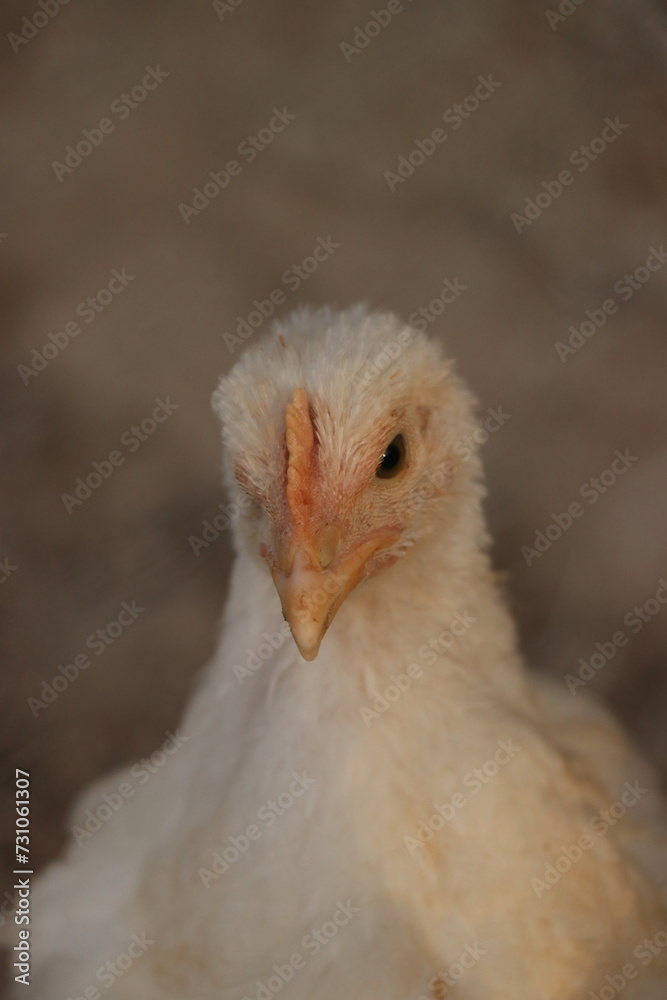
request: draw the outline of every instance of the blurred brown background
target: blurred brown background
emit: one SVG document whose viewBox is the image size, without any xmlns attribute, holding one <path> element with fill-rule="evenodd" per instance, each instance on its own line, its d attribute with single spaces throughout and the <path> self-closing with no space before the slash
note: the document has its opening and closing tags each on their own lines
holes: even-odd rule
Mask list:
<svg viewBox="0 0 667 1000">
<path fill-rule="evenodd" d="M 222 337 L 277 287 L 286 294 L 281 314 L 302 303 L 345 305 L 364 299 L 408 315 L 438 296 L 447 277 L 467 287 L 428 327 L 445 341 L 480 399 L 480 411 L 501 407 L 510 417 L 484 447 L 497 566 L 505 569 L 526 655 L 535 667 L 563 677 L 621 628 L 630 640 L 586 687 L 610 702 L 654 762 L 667 770 L 667 682 L 663 671 L 667 607 L 632 634 L 623 618 L 654 595 L 666 570 L 665 473 L 667 266 L 655 272 L 579 350 L 561 362 L 554 347 L 606 299 L 622 300 L 612 287 L 667 239 L 667 19 L 664 5 L 637 0 L 586 0 L 551 25 L 545 13 L 559 5 L 525 0 L 408 1 L 358 53 L 340 48 L 387 3 L 178 3 L 173 0 L 72 0 L 35 31 L 24 24 L 43 7 L 6 0 L 1 17 L 5 197 L 0 219 L 4 334 L 2 496 L 3 715 L 0 736 L 6 758 L 33 775 L 33 858 L 43 864 L 63 844 L 65 812 L 80 787 L 104 770 L 147 753 L 175 726 L 196 672 L 212 650 L 230 562 L 228 531 L 196 557 L 188 542 L 224 498 L 219 483 L 219 431 L 208 402 L 217 378 L 235 359 Z M 638 459 L 543 555 L 528 565 L 520 550 L 612 462 L 617 448 Z M 178 209 L 232 158 L 242 163 L 241 174 L 187 225 Z M 449 138 L 392 192 L 383 174 L 440 126 Z M 575 181 L 519 234 L 510 217 L 569 166 Z M 27 702 L 82 651 L 93 664 L 35 717 Z M 69 514 L 61 497 L 118 448 L 125 461 Z M 123 601 L 146 609 L 99 657 L 86 646 L 87 637 L 117 617 Z M 571 153 L 600 135 L 607 116 L 629 126 L 581 173 L 570 164 Z M 457 129 L 443 122 L 443 114 L 490 75 L 501 85 Z M 135 278 L 88 324 L 75 310 L 123 268 Z M 106 117 L 115 125 L 80 163 L 58 179 L 53 165 Z M 251 163 L 237 149 L 284 107 L 295 117 Z M 179 408 L 133 451 L 118 442 L 166 397 Z M 283 274 L 310 254 L 321 236 L 341 244 L 296 290 Z M 78 319 L 81 331 L 34 376 L 20 373 L 67 323 Z M 157 66 L 168 76 L 124 117 L 110 108 Z M 1 825 L 12 836 L 13 800 L 8 788 Z M 10 37 L 35 32 L 26 44 Z"/>
</svg>

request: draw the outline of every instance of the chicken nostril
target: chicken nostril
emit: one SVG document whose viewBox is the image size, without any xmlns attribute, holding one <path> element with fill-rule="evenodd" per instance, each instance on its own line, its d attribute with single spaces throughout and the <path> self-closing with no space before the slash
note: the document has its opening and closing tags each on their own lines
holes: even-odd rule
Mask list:
<svg viewBox="0 0 667 1000">
<path fill-rule="evenodd" d="M 331 563 L 335 557 L 340 543 L 341 535 L 340 530 L 336 526 L 330 525 L 325 528 L 318 534 L 316 544 L 316 552 L 319 563 L 322 569 L 326 569 Z"/>
</svg>

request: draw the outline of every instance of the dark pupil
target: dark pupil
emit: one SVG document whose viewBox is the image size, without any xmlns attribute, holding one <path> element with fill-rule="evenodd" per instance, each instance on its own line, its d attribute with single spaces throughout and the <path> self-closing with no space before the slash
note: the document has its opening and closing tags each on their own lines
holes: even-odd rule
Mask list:
<svg viewBox="0 0 667 1000">
<path fill-rule="evenodd" d="M 387 478 L 397 473 L 402 465 L 405 451 L 405 443 L 402 435 L 397 435 L 387 447 L 383 455 L 377 470 L 377 475 L 382 478 Z"/>
</svg>

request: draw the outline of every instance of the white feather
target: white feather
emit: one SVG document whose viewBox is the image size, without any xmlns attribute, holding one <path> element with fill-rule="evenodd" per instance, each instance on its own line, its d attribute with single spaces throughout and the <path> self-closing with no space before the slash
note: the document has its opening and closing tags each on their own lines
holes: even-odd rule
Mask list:
<svg viewBox="0 0 667 1000">
<path fill-rule="evenodd" d="M 435 463 L 449 462 L 445 496 L 414 483 L 399 560 L 350 594 L 326 636 L 316 662 L 306 663 L 283 632 L 279 599 L 256 547 L 267 535 L 261 509 L 255 503 L 235 526 L 238 552 L 219 645 L 182 723 L 185 745 L 103 828 L 40 878 L 33 900 L 34 1000 L 82 996 L 93 985 L 109 1000 L 253 1000 L 279 993 L 294 1000 L 401 1000 L 453 996 L 466 1000 L 583 1000 L 630 963 L 638 970 L 622 995 L 648 1000 L 666 995 L 667 975 L 659 954 L 644 965 L 635 950 L 667 926 L 659 884 L 665 873 L 664 811 L 655 780 L 603 712 L 583 700 L 529 683 L 516 651 L 514 630 L 488 564 L 477 458 L 463 459 L 457 445 L 473 428 L 472 400 L 434 344 L 415 332 L 385 369 L 374 362 L 406 330 L 395 318 L 358 307 L 346 313 L 301 311 L 246 353 L 216 393 L 215 404 L 223 419 L 227 482 L 232 486 L 234 463 L 242 462 L 255 490 L 274 489 L 282 462 L 285 407 L 295 387 L 304 386 L 316 413 L 321 460 L 331 491 L 395 413 L 426 407 L 432 416 L 416 455 L 426 483 Z M 100 986 L 99 969 L 124 951 L 133 932 L 155 942 L 112 985 Z M 628 781 L 648 790 L 603 836 L 591 831 L 590 819 L 619 800 Z M 534 883 L 588 831 L 595 844 L 540 894 Z M 225 850 L 228 868 L 216 876 L 213 859 Z M 262 666 L 241 677 L 251 650 Z M 78 807 L 81 814 L 100 799 L 99 787 Z M 475 786 L 474 771 L 497 771 Z M 370 361 L 374 377 L 358 381 Z"/>
</svg>

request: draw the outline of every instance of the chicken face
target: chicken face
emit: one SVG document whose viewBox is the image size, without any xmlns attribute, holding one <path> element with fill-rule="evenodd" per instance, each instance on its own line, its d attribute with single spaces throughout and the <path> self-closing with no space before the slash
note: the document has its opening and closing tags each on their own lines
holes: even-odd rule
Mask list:
<svg viewBox="0 0 667 1000">
<path fill-rule="evenodd" d="M 267 562 L 298 649 L 306 660 L 315 659 L 323 637 L 345 599 L 361 583 L 388 568 L 439 524 L 458 491 L 456 483 L 459 468 L 451 435 L 469 420 L 469 399 L 453 378 L 435 345 L 413 331 L 403 338 L 404 350 L 370 379 L 358 374 L 405 330 L 392 316 L 370 316 L 359 308 L 348 313 L 300 313 L 270 339 L 247 353 L 219 388 L 215 401 L 223 417 L 229 473 L 253 501 L 245 523 L 243 543 Z"/>
<path fill-rule="evenodd" d="M 283 611 L 302 656 L 308 660 L 315 659 L 323 636 L 346 597 L 359 582 L 395 560 L 392 549 L 400 539 L 403 526 L 399 515 L 400 505 L 389 485 L 389 480 L 398 480 L 406 475 L 410 464 L 404 432 L 398 432 L 383 449 L 369 445 L 363 458 L 353 470 L 338 469 L 335 484 L 327 473 L 326 449 L 320 450 L 306 391 L 299 387 L 286 408 L 286 471 L 285 484 L 286 516 L 273 520 L 273 546 L 262 545 L 260 552 L 268 563 L 281 600 Z"/>
</svg>

